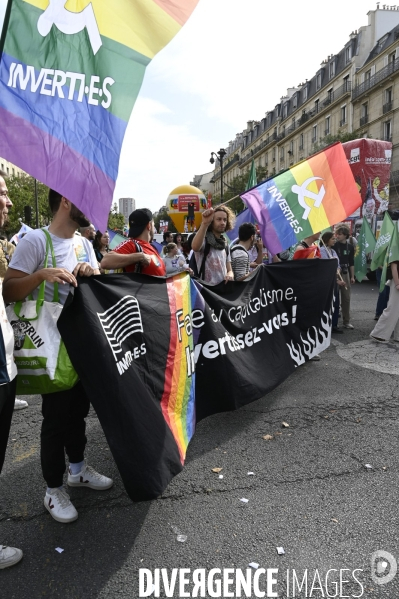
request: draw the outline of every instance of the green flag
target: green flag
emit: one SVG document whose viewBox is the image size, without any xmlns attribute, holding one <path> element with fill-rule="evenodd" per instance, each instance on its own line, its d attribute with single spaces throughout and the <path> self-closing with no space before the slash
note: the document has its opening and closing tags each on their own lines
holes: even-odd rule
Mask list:
<svg viewBox="0 0 399 599">
<path fill-rule="evenodd" d="M 399 234 L 397 225 L 394 226 L 389 246 L 385 254 L 385 256 L 381 278 L 381 282 L 380 286 L 379 291 L 382 292 L 386 283 L 388 267 L 391 262 L 399 261 Z"/>
<path fill-rule="evenodd" d="M 367 273 L 367 254 L 374 251 L 376 244 L 376 240 L 368 222 L 364 216 L 358 239 L 358 243 L 355 249 L 354 266 L 355 276 L 358 282 L 362 282 Z"/>
<path fill-rule="evenodd" d="M 247 190 L 251 189 L 257 185 L 256 167 L 255 166 L 254 159 L 252 159 L 251 167 L 247 184 L 245 190 Z"/>
<path fill-rule="evenodd" d="M 385 212 L 383 223 L 380 232 L 376 245 L 370 268 L 372 271 L 376 270 L 379 266 L 383 266 L 387 248 L 388 248 L 394 228 L 394 225 L 392 220 L 388 213 L 389 212 Z"/>
</svg>

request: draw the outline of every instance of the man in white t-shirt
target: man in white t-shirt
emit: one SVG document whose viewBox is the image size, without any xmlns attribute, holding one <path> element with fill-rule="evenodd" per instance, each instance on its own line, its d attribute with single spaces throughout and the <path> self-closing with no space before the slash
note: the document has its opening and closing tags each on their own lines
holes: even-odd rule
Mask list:
<svg viewBox="0 0 399 599">
<path fill-rule="evenodd" d="M 197 268 L 201 278 L 210 285 L 216 285 L 224 281 L 232 281 L 234 277 L 231 267 L 229 252 L 228 238 L 223 234 L 233 228 L 235 217 L 232 211 L 226 205 L 221 205 L 205 210 L 202 214 L 202 223 L 192 242 L 192 249 L 195 253 L 195 257 L 197 264 Z"/>
<path fill-rule="evenodd" d="M 76 229 L 90 224 L 81 211 L 71 202 L 51 189 L 48 200 L 54 218 L 48 229 L 52 240 L 57 266 L 44 268 L 46 245 L 45 234 L 40 229 L 29 232 L 19 243 L 14 253 L 4 280 L 3 287 L 4 298 L 7 303 L 22 300 L 31 294 L 36 297 L 41 283 L 46 280 L 45 299 L 52 302 L 54 283 L 58 283 L 60 303 L 64 303 L 72 286 L 77 287 L 77 276 L 90 276 L 99 274 L 98 265 L 91 243 L 83 237 L 75 235 Z M 104 490 L 112 487 L 113 481 L 92 469 L 84 460 L 84 452 L 86 443 L 85 428 L 85 418 L 89 411 L 90 403 L 81 383 L 79 382 L 72 389 L 48 394 L 42 396 L 42 406 L 43 420 L 41 434 L 41 463 L 44 478 L 47 484 L 44 505 L 55 520 L 66 524 L 77 519 L 78 514 L 63 486 L 63 477 L 66 469 L 65 451 L 69 459 L 68 486 L 83 486 L 98 490 Z"/>
<path fill-rule="evenodd" d="M 14 406 L 17 370 L 13 359 L 14 341 L 13 331 L 6 315 L 2 294 L 0 294 L 0 473 L 4 462 Z M 22 558 L 23 554 L 21 550 L 17 548 L 0 545 L 0 569 L 4 569 L 18 563 Z M 5 174 L 0 170 L 0 227 L 2 227 L 7 217 L 8 210 L 8 206 L 12 206 L 5 181 Z M 0 289 L 2 282 L 0 278 Z"/>
</svg>

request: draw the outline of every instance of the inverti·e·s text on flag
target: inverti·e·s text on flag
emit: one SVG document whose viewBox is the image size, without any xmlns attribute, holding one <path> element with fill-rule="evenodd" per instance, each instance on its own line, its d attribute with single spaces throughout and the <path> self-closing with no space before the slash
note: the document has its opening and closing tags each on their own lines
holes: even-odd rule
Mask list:
<svg viewBox="0 0 399 599">
<path fill-rule="evenodd" d="M 251 211 L 259 225 L 263 242 L 271 253 L 277 254 L 307 237 L 343 220 L 360 206 L 361 200 L 352 173 L 341 144 L 337 143 L 283 172 L 241 195 L 242 199 Z"/>
<path fill-rule="evenodd" d="M 13 0 L 9 0 L 0 45 L 0 155 L 75 203 L 100 230 L 105 230 L 118 171 L 120 151 L 127 124 L 141 85 L 146 67 L 154 56 L 179 32 L 199 0 L 91 0 Z"/>
<path fill-rule="evenodd" d="M 361 283 L 367 273 L 367 255 L 375 250 L 376 240 L 368 222 L 364 216 L 358 239 L 358 243 L 355 248 L 354 265 L 355 278 Z"/>
</svg>

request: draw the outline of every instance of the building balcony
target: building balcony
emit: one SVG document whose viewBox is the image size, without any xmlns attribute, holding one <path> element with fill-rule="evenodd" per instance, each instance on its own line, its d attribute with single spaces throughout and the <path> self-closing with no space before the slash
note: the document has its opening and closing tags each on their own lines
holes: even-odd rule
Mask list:
<svg viewBox="0 0 399 599">
<path fill-rule="evenodd" d="M 353 89 L 352 98 L 354 100 L 370 90 L 395 72 L 399 70 L 399 58 L 392 61 L 382 69 L 377 72 L 371 77 Z"/>
<path fill-rule="evenodd" d="M 364 116 L 360 118 L 360 127 L 362 127 L 367 124 L 369 120 L 369 116 L 368 115 L 364 115 Z"/>
<path fill-rule="evenodd" d="M 383 114 L 385 114 L 391 111 L 393 107 L 393 102 L 391 101 L 386 103 L 383 106 Z"/>
</svg>

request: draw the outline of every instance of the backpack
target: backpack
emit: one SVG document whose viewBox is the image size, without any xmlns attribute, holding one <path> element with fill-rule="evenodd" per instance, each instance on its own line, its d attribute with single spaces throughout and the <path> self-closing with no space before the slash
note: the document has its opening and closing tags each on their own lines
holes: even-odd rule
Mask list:
<svg viewBox="0 0 399 599">
<path fill-rule="evenodd" d="M 205 245 L 203 257 L 201 265 L 199 271 L 198 269 L 194 250 L 188 262 L 189 266 L 195 275 L 192 275 L 196 278 L 204 279 L 205 269 L 205 265 L 206 259 L 211 249 L 211 246 L 207 240 L 205 240 Z M 229 259 L 229 248 L 226 244 L 226 249 L 227 259 Z"/>
</svg>

